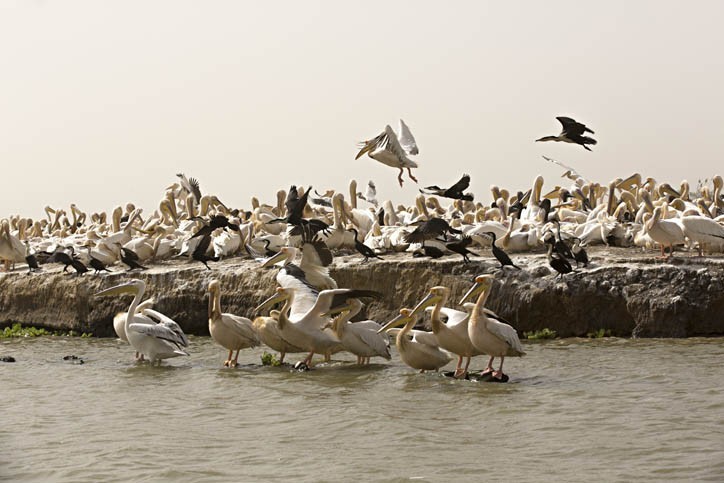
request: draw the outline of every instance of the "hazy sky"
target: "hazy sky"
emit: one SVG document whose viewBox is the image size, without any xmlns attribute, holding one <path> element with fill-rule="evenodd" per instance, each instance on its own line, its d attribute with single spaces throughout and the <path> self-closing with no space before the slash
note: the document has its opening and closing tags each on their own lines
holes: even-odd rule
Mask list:
<svg viewBox="0 0 724 483">
<path fill-rule="evenodd" d="M 352 176 L 362 185 L 373 178 L 379 197 L 411 202 L 417 187 L 409 181 L 399 189 L 396 170 L 365 157 L 355 161 L 356 143 L 379 133 L 388 122 L 395 130 L 400 116 L 409 124 L 421 148 L 416 173 L 421 185 L 449 185 L 467 171 L 478 199 L 488 202 L 491 183 L 513 188 L 529 186 L 537 173 L 545 175 L 547 188 L 559 183 L 561 170 L 541 160 L 542 153 L 573 165 L 585 176 L 602 182 L 637 171 L 674 183 L 720 174 L 724 142 L 724 2 L 612 1 L 593 3 L 574 1 L 481 2 L 197 1 L 17 1 L 0 1 L 0 217 L 15 213 L 38 217 L 44 205 L 67 206 L 73 201 L 87 211 L 105 210 L 129 200 L 151 212 L 178 171 L 199 178 L 203 192 L 213 192 L 229 205 L 247 207 L 252 194 L 271 202 L 277 189 L 293 183 L 344 189 Z M 536 138 L 560 132 L 557 115 L 570 115 L 595 130 L 599 143 L 590 153 L 573 144 L 533 142 Z"/>
</svg>

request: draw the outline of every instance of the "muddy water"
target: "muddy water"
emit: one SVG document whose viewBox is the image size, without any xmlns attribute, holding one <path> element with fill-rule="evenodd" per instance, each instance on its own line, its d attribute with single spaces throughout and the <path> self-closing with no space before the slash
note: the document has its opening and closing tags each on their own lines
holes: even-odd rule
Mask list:
<svg viewBox="0 0 724 483">
<path fill-rule="evenodd" d="M 131 348 L 113 339 L 40 338 L 0 340 L 0 354 L 16 357 L 17 363 L 0 363 L 0 399 L 3 408 L 0 429 L 0 480 L 81 482 L 116 481 L 452 481 L 580 481 L 585 478 L 606 481 L 724 480 L 724 339 L 633 340 L 613 339 L 590 340 L 572 339 L 526 344 L 527 357 L 506 360 L 507 385 L 450 380 L 437 374 L 418 374 L 403 365 L 395 352 L 392 359 L 361 369 L 342 356 L 305 374 L 260 365 L 261 349 L 242 353 L 240 369 L 220 368 L 225 354 L 207 338 L 192 338 L 191 357 L 168 360 L 159 368 L 133 364 Z M 71 353 L 84 359 L 82 366 L 62 359 Z M 473 366 L 485 365 L 481 358 Z"/>
</svg>

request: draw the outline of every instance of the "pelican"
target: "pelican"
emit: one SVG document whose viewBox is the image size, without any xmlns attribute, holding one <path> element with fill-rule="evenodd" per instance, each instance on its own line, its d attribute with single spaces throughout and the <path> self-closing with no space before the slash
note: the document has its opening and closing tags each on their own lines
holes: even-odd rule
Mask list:
<svg viewBox="0 0 724 483">
<path fill-rule="evenodd" d="M 685 236 L 693 243 L 697 243 L 698 247 L 699 256 L 703 256 L 703 251 L 705 248 L 709 249 L 713 246 L 720 248 L 724 245 L 724 227 L 713 219 L 703 216 L 682 216 L 678 221 L 681 226 Z"/>
<path fill-rule="evenodd" d="M 525 355 L 516 330 L 508 324 L 495 319 L 490 311 L 483 310 L 495 277 L 489 275 L 476 276 L 475 285 L 462 297 L 461 304 L 478 294 L 478 298 L 469 320 L 468 333 L 472 345 L 480 351 L 491 356 L 483 374 L 491 372 L 493 377 L 497 379 L 504 379 L 502 369 L 505 356 L 521 356 Z M 500 357 L 500 365 L 497 371 L 493 370 L 492 364 L 495 357 Z"/>
<path fill-rule="evenodd" d="M 337 283 L 329 274 L 329 266 L 333 259 L 332 254 L 327 246 L 321 241 L 306 241 L 301 249 L 302 253 L 302 257 L 299 266 L 295 265 L 293 262 L 298 252 L 296 248 L 287 246 L 281 248 L 277 254 L 267 259 L 261 266 L 266 267 L 279 263 L 284 263 L 277 277 L 280 285 L 284 286 L 280 278 L 288 274 L 292 274 L 297 277 L 301 276 L 309 283 L 319 289 L 332 289 L 337 288 Z"/>
<path fill-rule="evenodd" d="M 398 182 L 402 188 L 403 182 L 402 176 L 404 167 L 407 169 L 410 179 L 417 183 L 417 179 L 412 175 L 411 168 L 418 168 L 417 163 L 408 157 L 412 155 L 417 155 L 419 151 L 414 138 L 407 125 L 400 118 L 400 138 L 388 124 L 384 131 L 373 139 L 360 143 L 361 148 L 355 158 L 356 159 L 367 153 L 369 157 L 389 166 L 394 167 L 399 169 Z"/>
<path fill-rule="evenodd" d="M 404 327 L 397 333 L 395 341 L 397 349 L 403 362 L 414 369 L 416 369 L 423 373 L 427 370 L 438 370 L 452 360 L 452 358 L 449 353 L 440 349 L 437 345 L 431 342 L 437 341 L 433 334 L 428 333 L 431 337 L 420 337 L 411 330 L 418 319 L 420 311 L 419 307 L 412 311 L 406 308 L 400 309 L 399 316 L 389 322 L 377 332 L 382 332 L 399 325 L 404 324 Z"/>
<path fill-rule="evenodd" d="M 674 245 L 683 245 L 685 241 L 684 233 L 681 226 L 677 220 L 662 219 L 662 207 L 656 207 L 651 218 L 645 225 L 649 236 L 661 246 L 661 258 L 665 258 L 665 248 L 667 245 L 670 249 L 670 256 L 673 257 Z"/>
<path fill-rule="evenodd" d="M 450 295 L 450 288 L 443 286 L 437 286 L 430 289 L 427 296 L 415 307 L 423 310 L 434 305 L 431 316 L 432 326 L 432 332 L 436 335 L 440 347 L 459 356 L 454 377 L 465 377 L 472 357 L 484 354 L 475 347 L 470 340 L 468 333 L 469 312 L 463 312 L 444 307 Z M 448 317 L 447 323 L 443 323 L 440 317 L 441 312 Z M 466 365 L 462 368 L 463 357 L 467 358 Z"/>
<path fill-rule="evenodd" d="M 335 333 L 345 350 L 357 355 L 357 365 L 369 364 L 370 358 L 377 356 L 390 360 L 391 356 L 389 350 L 389 337 L 378 334 L 379 324 L 373 321 L 355 322 L 348 322 L 353 317 L 359 313 L 363 305 L 359 299 L 350 298 L 347 304 L 332 310 L 327 315 L 337 312 L 341 312 L 331 324 Z"/>
<path fill-rule="evenodd" d="M 247 318 L 238 316 L 228 313 L 222 313 L 220 303 L 220 283 L 216 280 L 211 280 L 208 287 L 209 297 L 208 311 L 209 331 L 211 336 L 216 343 L 229 350 L 229 354 L 227 359 L 224 363 L 224 367 L 236 367 L 238 364 L 238 357 L 241 349 L 252 347 L 256 347 L 259 343 L 259 339 L 255 332 L 251 321 Z M 233 350 L 236 350 L 236 357 L 232 360 Z"/>
<path fill-rule="evenodd" d="M 122 294 L 133 294 L 134 296 L 125 319 L 124 329 L 128 341 L 135 350 L 149 359 L 152 364 L 156 362 L 160 363 L 162 359 L 186 355 L 190 355 L 183 349 L 188 346 L 188 340 L 178 324 L 167 318 L 159 324 L 149 324 L 145 318 L 136 314 L 137 307 L 145 291 L 146 286 L 143 281 L 136 279 L 130 281 L 99 292 L 94 296 L 104 296 Z"/>
<path fill-rule="evenodd" d="M 272 310 L 269 316 L 259 316 L 254 319 L 253 326 L 260 341 L 272 349 L 280 353 L 280 363 L 283 363 L 286 353 L 298 353 L 305 352 L 303 349 L 287 342 L 282 336 L 279 326 L 280 311 L 276 310 Z M 284 310 L 289 310 L 290 306 L 287 302 Z M 285 315 L 288 317 L 288 313 Z"/>
<path fill-rule="evenodd" d="M 562 131 L 560 135 L 556 136 L 546 136 L 535 140 L 538 142 L 552 141 L 578 144 L 590 152 L 592 150 L 586 144 L 596 145 L 597 141 L 590 137 L 582 135 L 587 132 L 592 134 L 596 134 L 591 129 L 571 118 L 560 116 L 555 118 L 562 124 Z"/>
</svg>

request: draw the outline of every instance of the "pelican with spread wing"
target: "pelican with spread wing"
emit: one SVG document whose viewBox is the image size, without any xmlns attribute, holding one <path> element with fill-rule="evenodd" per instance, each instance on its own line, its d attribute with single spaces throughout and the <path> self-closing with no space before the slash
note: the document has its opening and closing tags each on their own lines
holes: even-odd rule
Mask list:
<svg viewBox="0 0 724 483">
<path fill-rule="evenodd" d="M 386 126 L 384 131 L 374 138 L 360 143 L 361 148 L 355 158 L 356 160 L 366 153 L 369 157 L 389 166 L 397 168 L 400 170 L 398 177 L 399 184 L 402 188 L 403 182 L 403 169 L 407 168 L 410 179 L 417 183 L 417 179 L 412 175 L 411 168 L 417 168 L 419 165 L 408 156 L 417 155 L 419 152 L 416 142 L 408 126 L 400 118 L 400 136 L 398 137 L 389 124 Z"/>
</svg>

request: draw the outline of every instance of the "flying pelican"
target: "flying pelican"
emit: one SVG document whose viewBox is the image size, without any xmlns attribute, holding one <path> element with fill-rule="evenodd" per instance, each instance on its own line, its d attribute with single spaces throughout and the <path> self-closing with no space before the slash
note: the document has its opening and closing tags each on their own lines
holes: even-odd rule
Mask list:
<svg viewBox="0 0 724 483">
<path fill-rule="evenodd" d="M 595 139 L 582 135 L 586 132 L 593 134 L 596 134 L 591 129 L 571 118 L 560 116 L 555 118 L 561 123 L 563 129 L 560 135 L 556 136 L 546 136 L 535 140 L 538 142 L 552 141 L 578 144 L 585 148 L 586 150 L 591 151 L 587 144 L 594 145 L 598 143 Z"/>
<path fill-rule="evenodd" d="M 136 314 L 137 307 L 145 291 L 146 285 L 142 280 L 132 279 L 130 281 L 99 292 L 94 296 L 104 296 L 122 294 L 133 294 L 134 296 L 125 319 L 124 330 L 129 343 L 137 352 L 146 356 L 152 364 L 156 362 L 160 363 L 162 359 L 185 355 L 189 355 L 184 349 L 188 344 L 188 340 L 178 324 L 169 319 L 157 324 L 150 324 L 143 318 Z"/>
<path fill-rule="evenodd" d="M 400 136 L 399 138 L 388 124 L 384 131 L 373 139 L 365 141 L 360 144 L 361 149 L 355 157 L 357 159 L 366 153 L 372 158 L 386 165 L 400 169 L 398 177 L 399 184 L 402 188 L 403 182 L 402 176 L 403 172 L 403 168 L 407 168 L 410 179 L 417 183 L 417 179 L 412 175 L 411 168 L 418 168 L 417 163 L 409 158 L 410 155 L 417 155 L 419 151 L 414 138 L 407 125 L 400 118 Z"/>
<path fill-rule="evenodd" d="M 208 285 L 209 299 L 208 310 L 209 330 L 211 337 L 220 345 L 230 351 L 227 359 L 224 363 L 224 367 L 236 367 L 238 364 L 238 357 L 241 349 L 252 347 L 256 347 L 259 343 L 259 339 L 255 332 L 251 321 L 247 318 L 238 316 L 228 313 L 222 313 L 220 305 L 220 283 L 216 280 L 212 280 Z M 236 350 L 236 357 L 232 360 L 233 350 Z"/>
<path fill-rule="evenodd" d="M 473 346 L 483 353 L 490 355 L 488 364 L 482 375 L 491 372 L 493 377 L 500 380 L 504 379 L 502 369 L 505 356 L 521 356 L 525 354 L 516 331 L 513 327 L 506 323 L 495 319 L 490 311 L 483 310 L 494 280 L 492 275 L 480 275 L 475 278 L 475 285 L 461 298 L 461 304 L 479 294 L 470 318 L 468 326 L 468 335 Z M 492 364 L 495 357 L 500 357 L 500 366 L 497 372 L 493 370 Z"/>
<path fill-rule="evenodd" d="M 433 334 L 429 333 L 430 337 L 419 337 L 412 329 L 418 319 L 421 311 L 419 307 L 412 311 L 406 308 L 400 309 L 400 315 L 383 326 L 378 332 L 382 332 L 402 324 L 405 326 L 397 333 L 395 341 L 397 349 L 403 362 L 409 366 L 423 373 L 427 370 L 437 370 L 447 364 L 452 359 L 449 353 L 440 349 L 437 345 L 431 342 L 438 340 Z"/>
</svg>

